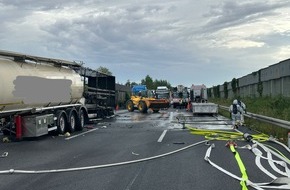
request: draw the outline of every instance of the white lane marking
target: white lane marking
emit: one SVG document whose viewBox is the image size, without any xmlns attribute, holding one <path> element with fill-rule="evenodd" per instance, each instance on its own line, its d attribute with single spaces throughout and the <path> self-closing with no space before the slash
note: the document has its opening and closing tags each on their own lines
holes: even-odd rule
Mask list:
<svg viewBox="0 0 290 190">
<path fill-rule="evenodd" d="M 141 172 L 142 168 L 142 166 L 138 171 L 135 176 L 132 180 L 128 185 L 125 190 L 130 190 L 132 187 L 137 178 Z"/>
<path fill-rule="evenodd" d="M 169 122 L 173 121 L 173 112 L 170 112 Z"/>
<path fill-rule="evenodd" d="M 69 137 L 65 138 L 65 140 L 69 140 L 83 135 L 94 131 L 99 129 L 97 128 L 93 129 L 92 129 L 88 131 L 81 133 L 80 134 Z"/>
<path fill-rule="evenodd" d="M 165 129 L 159 138 L 157 142 L 162 142 L 162 141 L 164 137 L 167 132 L 167 130 L 166 131 Z"/>
</svg>

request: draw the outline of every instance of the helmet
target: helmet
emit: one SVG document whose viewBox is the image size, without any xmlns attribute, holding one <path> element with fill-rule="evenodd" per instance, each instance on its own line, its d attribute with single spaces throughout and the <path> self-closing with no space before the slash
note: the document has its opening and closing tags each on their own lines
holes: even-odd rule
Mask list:
<svg viewBox="0 0 290 190">
<path fill-rule="evenodd" d="M 233 100 L 233 104 L 237 105 L 238 104 L 238 100 L 234 99 L 236 100 Z"/>
</svg>

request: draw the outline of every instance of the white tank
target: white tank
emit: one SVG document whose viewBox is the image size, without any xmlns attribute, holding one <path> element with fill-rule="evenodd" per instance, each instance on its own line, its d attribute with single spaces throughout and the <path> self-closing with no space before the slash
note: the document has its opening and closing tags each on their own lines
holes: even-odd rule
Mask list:
<svg viewBox="0 0 290 190">
<path fill-rule="evenodd" d="M 81 76 L 71 69 L 62 67 L 55 67 L 48 64 L 28 62 L 16 62 L 12 60 L 0 57 L 0 111 L 6 111 L 27 108 L 34 108 L 75 103 L 81 99 L 83 91 L 83 83 L 81 79 Z"/>
</svg>

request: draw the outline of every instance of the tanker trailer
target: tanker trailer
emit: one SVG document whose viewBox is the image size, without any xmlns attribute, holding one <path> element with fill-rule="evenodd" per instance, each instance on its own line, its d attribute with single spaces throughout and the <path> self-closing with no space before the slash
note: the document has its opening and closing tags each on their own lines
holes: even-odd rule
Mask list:
<svg viewBox="0 0 290 190">
<path fill-rule="evenodd" d="M 77 130 L 82 130 L 86 122 L 89 118 L 88 109 L 86 105 L 87 100 L 83 96 L 85 92 L 84 74 L 87 69 L 76 63 L 62 60 L 26 55 L 10 52 L 0 51 L 0 86 L 1 90 L 0 97 L 0 125 L 1 129 L 5 135 L 10 135 L 15 134 L 18 139 L 25 137 L 36 137 L 48 134 L 49 131 L 56 131 L 60 134 Z"/>
</svg>

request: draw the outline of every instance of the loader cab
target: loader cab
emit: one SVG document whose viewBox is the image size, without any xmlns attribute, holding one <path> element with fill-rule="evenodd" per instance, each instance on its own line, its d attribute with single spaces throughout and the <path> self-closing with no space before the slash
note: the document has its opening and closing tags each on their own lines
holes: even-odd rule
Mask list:
<svg viewBox="0 0 290 190">
<path fill-rule="evenodd" d="M 147 95 L 147 91 L 143 91 L 145 90 L 141 91 L 135 91 L 137 92 L 133 91 L 132 94 L 134 96 L 139 96 L 146 97 Z"/>
<path fill-rule="evenodd" d="M 153 92 L 150 90 L 145 90 L 137 92 L 132 92 L 133 97 L 134 96 L 137 96 L 149 98 L 154 98 L 155 96 L 154 92 Z"/>
<path fill-rule="evenodd" d="M 152 91 L 148 90 L 146 86 L 144 85 L 136 85 L 132 87 L 132 95 L 135 96 L 147 97 L 151 97 L 153 96 L 152 93 L 153 95 Z"/>
<path fill-rule="evenodd" d="M 156 98 L 156 95 L 152 90 L 148 90 L 147 93 L 147 97 L 150 98 Z"/>
</svg>

